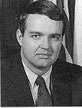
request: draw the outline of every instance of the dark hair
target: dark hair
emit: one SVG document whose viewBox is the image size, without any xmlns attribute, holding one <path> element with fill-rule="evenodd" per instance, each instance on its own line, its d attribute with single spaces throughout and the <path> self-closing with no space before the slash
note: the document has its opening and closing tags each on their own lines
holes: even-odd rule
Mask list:
<svg viewBox="0 0 82 108">
<path fill-rule="evenodd" d="M 66 15 L 63 9 L 61 9 L 56 5 L 52 2 L 47 0 L 40 0 L 33 2 L 28 6 L 26 3 L 20 11 L 19 15 L 17 17 L 17 25 L 19 29 L 20 29 L 22 33 L 24 33 L 25 27 L 25 21 L 28 15 L 31 14 L 40 14 L 48 16 L 50 19 L 57 21 L 62 21 L 64 26 L 63 27 L 63 31 L 62 35 L 64 35 L 65 31 L 66 24 L 68 20 Z"/>
</svg>

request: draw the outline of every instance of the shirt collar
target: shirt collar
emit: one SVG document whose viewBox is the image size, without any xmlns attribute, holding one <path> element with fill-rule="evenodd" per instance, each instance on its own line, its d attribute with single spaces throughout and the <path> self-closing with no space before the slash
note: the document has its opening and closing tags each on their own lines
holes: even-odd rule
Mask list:
<svg viewBox="0 0 82 108">
<path fill-rule="evenodd" d="M 50 76 L 52 69 L 52 65 L 49 70 L 47 70 L 49 71 L 42 75 L 42 76 L 44 79 L 47 87 L 50 92 L 49 84 L 50 86 Z"/>
<path fill-rule="evenodd" d="M 32 89 L 37 78 L 37 74 L 33 73 L 24 63 L 23 61 L 23 64 L 26 74 L 27 75 L 29 80 L 32 87 Z"/>
<path fill-rule="evenodd" d="M 32 88 L 33 88 L 36 80 L 38 76 L 38 75 L 33 72 L 27 67 L 23 61 L 22 59 L 22 61 L 26 74 L 27 75 L 30 82 Z M 52 69 L 52 65 L 49 70 L 47 70 L 49 71 L 42 75 L 42 76 L 44 79 L 47 87 L 50 92 L 49 88 L 50 80 L 50 76 Z"/>
</svg>

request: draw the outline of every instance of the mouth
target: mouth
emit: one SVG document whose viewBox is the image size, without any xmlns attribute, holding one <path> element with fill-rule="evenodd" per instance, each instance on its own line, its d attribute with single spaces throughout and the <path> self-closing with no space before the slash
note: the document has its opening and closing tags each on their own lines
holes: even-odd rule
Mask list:
<svg viewBox="0 0 82 108">
<path fill-rule="evenodd" d="M 39 53 L 35 55 L 39 56 L 40 59 L 50 59 L 48 58 L 52 55 L 50 54 L 40 53 L 39 55 Z"/>
</svg>

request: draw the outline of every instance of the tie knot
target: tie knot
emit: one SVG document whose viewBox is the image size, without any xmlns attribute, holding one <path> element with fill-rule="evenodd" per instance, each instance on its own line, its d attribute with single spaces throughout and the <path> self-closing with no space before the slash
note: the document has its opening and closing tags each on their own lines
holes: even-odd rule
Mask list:
<svg viewBox="0 0 82 108">
<path fill-rule="evenodd" d="M 35 82 L 37 85 L 41 86 L 45 85 L 45 81 L 44 80 L 41 76 L 38 76 Z"/>
</svg>

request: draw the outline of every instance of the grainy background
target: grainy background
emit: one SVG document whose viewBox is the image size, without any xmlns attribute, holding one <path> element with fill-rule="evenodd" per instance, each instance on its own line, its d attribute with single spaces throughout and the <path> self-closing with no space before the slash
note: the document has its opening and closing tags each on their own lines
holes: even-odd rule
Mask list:
<svg viewBox="0 0 82 108">
<path fill-rule="evenodd" d="M 16 16 L 16 15 L 19 10 L 22 6 L 22 4 L 26 2 L 27 1 L 28 1 L 28 5 L 31 1 L 32 0 L 2 0 L 1 5 L 2 9 L 1 7 L 1 21 L 0 19 L 1 23 L 1 28 L 0 26 L 1 30 L 1 35 L 2 33 L 1 38 L 1 57 L 4 58 L 5 58 L 11 55 L 17 53 L 15 52 L 19 51 L 19 46 L 16 40 L 16 18 L 15 20 Z"/>
</svg>

